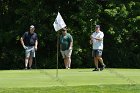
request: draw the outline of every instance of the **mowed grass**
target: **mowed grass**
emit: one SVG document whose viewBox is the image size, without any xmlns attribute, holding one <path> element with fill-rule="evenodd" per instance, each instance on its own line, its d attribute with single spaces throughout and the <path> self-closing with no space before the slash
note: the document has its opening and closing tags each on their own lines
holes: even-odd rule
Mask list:
<svg viewBox="0 0 140 93">
<path fill-rule="evenodd" d="M 140 69 L 106 69 L 103 71 L 93 72 L 92 69 L 68 69 L 70 70 L 64 69 L 59 69 L 58 72 L 58 77 L 56 77 L 56 70 L 54 69 L 34 69 L 32 70 L 1 70 L 0 73 L 0 93 L 140 93 Z"/>
</svg>

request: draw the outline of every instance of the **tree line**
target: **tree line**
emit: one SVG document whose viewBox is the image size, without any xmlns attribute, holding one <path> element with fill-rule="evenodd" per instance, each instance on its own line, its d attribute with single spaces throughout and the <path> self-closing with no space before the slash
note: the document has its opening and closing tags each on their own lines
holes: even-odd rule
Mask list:
<svg viewBox="0 0 140 93">
<path fill-rule="evenodd" d="M 36 58 L 37 62 L 37 68 L 56 68 L 57 36 L 57 32 L 55 32 L 53 27 L 53 23 L 57 15 L 58 10 L 60 12 L 68 28 L 68 32 L 73 36 L 74 41 L 72 59 L 72 68 L 90 68 L 94 66 L 92 57 L 91 56 L 92 47 L 89 43 L 90 36 L 94 30 L 96 24 L 101 25 L 101 30 L 105 33 L 104 42 L 104 48 L 103 55 L 104 61 L 108 67 L 116 68 L 120 67 L 121 68 L 125 67 L 126 68 L 140 68 L 140 25 L 139 27 L 140 21 L 140 0 L 1 0 L 0 3 L 0 69 L 19 69 L 24 68 L 24 50 L 20 43 L 20 38 L 24 32 L 29 30 L 29 27 L 32 23 L 36 28 L 36 32 L 39 38 L 39 45 Z M 59 52 L 59 68 L 64 68 L 63 60 Z"/>
</svg>

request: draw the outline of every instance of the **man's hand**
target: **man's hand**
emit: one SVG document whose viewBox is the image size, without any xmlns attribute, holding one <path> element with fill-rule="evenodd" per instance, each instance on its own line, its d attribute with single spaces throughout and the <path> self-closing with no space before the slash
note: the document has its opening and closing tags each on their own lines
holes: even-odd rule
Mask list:
<svg viewBox="0 0 140 93">
<path fill-rule="evenodd" d="M 37 46 L 35 46 L 35 50 L 37 51 Z"/>
<path fill-rule="evenodd" d="M 90 40 L 89 43 L 92 44 L 93 42 L 93 40 Z"/>
<path fill-rule="evenodd" d="M 102 41 L 104 39 L 100 38 L 93 38 L 99 41 Z"/>
<path fill-rule="evenodd" d="M 25 50 L 29 48 L 28 47 L 27 48 L 24 44 L 23 47 Z"/>
<path fill-rule="evenodd" d="M 69 50 L 72 50 L 72 47 L 69 47 Z"/>
</svg>

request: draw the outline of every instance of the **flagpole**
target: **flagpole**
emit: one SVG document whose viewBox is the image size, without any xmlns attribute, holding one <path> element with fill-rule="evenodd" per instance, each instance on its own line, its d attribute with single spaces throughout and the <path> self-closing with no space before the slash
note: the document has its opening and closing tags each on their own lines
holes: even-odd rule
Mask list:
<svg viewBox="0 0 140 93">
<path fill-rule="evenodd" d="M 62 17 L 58 11 L 58 14 L 55 20 L 53 25 L 55 30 L 57 33 L 57 62 L 56 69 L 57 67 L 56 72 L 56 77 L 58 77 L 58 67 L 59 63 L 58 60 L 59 62 L 58 56 L 59 58 L 59 32 L 57 31 L 59 31 L 65 27 L 66 27 L 66 25 Z"/>
<path fill-rule="evenodd" d="M 56 77 L 58 77 L 58 64 L 59 58 L 58 60 L 59 54 L 58 55 L 59 49 L 59 31 L 57 34 L 57 68 L 56 73 Z"/>
<path fill-rule="evenodd" d="M 58 51 L 59 53 L 59 32 L 58 30 L 57 37 L 57 65 L 56 76 L 57 79 L 58 75 L 58 67 L 59 61 L 58 63 L 59 59 L 58 57 L 59 57 Z M 58 8 L 58 13 L 60 9 L 60 5 Z"/>
<path fill-rule="evenodd" d="M 58 70 L 59 58 L 58 59 L 59 55 L 58 56 L 59 48 L 59 31 L 56 32 L 58 32 L 57 35 L 57 65 L 56 74 L 56 78 L 58 78 Z M 60 6 L 58 7 L 58 11 L 59 13 Z"/>
</svg>

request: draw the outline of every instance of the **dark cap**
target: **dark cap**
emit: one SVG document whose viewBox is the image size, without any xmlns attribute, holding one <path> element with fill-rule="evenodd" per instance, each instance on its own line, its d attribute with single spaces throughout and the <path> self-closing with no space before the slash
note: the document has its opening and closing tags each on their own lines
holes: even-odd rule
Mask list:
<svg viewBox="0 0 140 93">
<path fill-rule="evenodd" d="M 67 27 L 63 27 L 65 28 L 62 28 L 62 31 L 67 31 Z"/>
<path fill-rule="evenodd" d="M 100 25 L 97 25 L 94 27 L 99 28 L 100 28 Z"/>
</svg>

